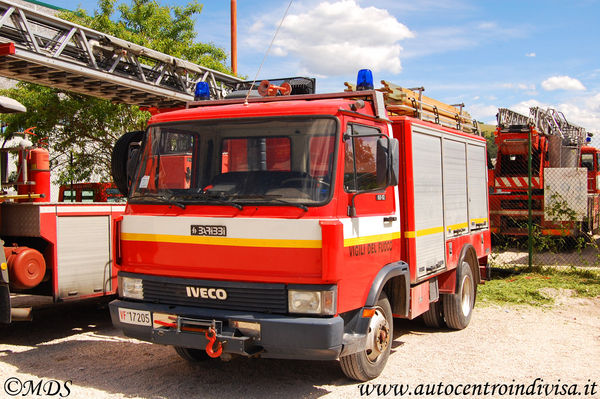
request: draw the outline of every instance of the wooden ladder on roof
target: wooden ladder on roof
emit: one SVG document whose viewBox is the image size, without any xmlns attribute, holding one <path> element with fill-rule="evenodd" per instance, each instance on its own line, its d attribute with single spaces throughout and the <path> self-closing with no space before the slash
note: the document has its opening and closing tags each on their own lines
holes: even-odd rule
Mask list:
<svg viewBox="0 0 600 399">
<path fill-rule="evenodd" d="M 464 103 L 451 105 L 442 102 L 423 95 L 424 87 L 412 88 L 405 88 L 383 80 L 380 83 L 384 86 L 376 90 L 384 94 L 386 108 L 391 116 L 409 116 L 424 120 L 469 133 L 480 134 L 477 123 L 464 108 Z M 346 91 L 355 91 L 355 85 L 351 83 L 345 82 Z"/>
</svg>

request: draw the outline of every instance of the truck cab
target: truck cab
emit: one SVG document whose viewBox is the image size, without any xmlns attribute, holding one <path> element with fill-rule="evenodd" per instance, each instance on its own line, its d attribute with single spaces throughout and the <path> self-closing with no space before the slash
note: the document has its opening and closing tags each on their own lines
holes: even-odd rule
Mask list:
<svg viewBox="0 0 600 399">
<path fill-rule="evenodd" d="M 600 193 L 600 151 L 594 147 L 588 146 L 583 146 L 581 149 L 580 166 L 587 169 L 588 183 L 588 193 Z"/>
</svg>

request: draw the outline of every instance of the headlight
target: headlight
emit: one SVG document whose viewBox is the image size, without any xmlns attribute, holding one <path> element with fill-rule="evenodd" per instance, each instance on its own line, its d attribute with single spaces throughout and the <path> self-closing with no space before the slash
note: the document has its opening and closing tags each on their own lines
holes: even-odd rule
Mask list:
<svg viewBox="0 0 600 399">
<path fill-rule="evenodd" d="M 118 280 L 118 284 L 119 296 L 125 298 L 144 300 L 143 291 L 143 283 L 141 278 L 135 278 L 119 276 Z"/>
<path fill-rule="evenodd" d="M 290 313 L 307 314 L 332 315 L 336 314 L 336 309 L 335 290 L 317 291 L 300 290 L 294 289 L 288 289 L 288 310 Z"/>
</svg>

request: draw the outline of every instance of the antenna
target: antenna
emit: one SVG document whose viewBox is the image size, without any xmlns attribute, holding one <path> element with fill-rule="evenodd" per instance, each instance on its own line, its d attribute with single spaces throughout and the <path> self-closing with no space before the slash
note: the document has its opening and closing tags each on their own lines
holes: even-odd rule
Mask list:
<svg viewBox="0 0 600 399">
<path fill-rule="evenodd" d="M 249 96 L 258 76 L 266 58 L 283 23 L 292 4 L 294 0 L 290 0 L 290 1 L 278 26 L 268 47 L 264 55 L 260 65 L 254 78 L 248 90 L 244 103 L 244 105 L 248 105 L 248 100 Z"/>
</svg>

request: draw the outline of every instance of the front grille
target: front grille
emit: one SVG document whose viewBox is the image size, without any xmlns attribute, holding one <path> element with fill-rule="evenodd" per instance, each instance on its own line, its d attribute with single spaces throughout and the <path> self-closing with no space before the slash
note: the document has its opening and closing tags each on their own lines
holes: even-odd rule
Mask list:
<svg viewBox="0 0 600 399">
<path fill-rule="evenodd" d="M 264 313 L 287 313 L 288 308 L 287 301 L 287 290 L 285 284 L 246 283 L 192 280 L 172 278 L 144 277 L 143 281 L 144 301 L 162 304 L 190 306 L 232 310 L 240 310 Z M 212 288 L 225 290 L 227 294 L 226 300 L 203 298 L 198 294 L 201 288 Z M 198 297 L 188 295 L 188 286 L 195 293 Z"/>
</svg>

